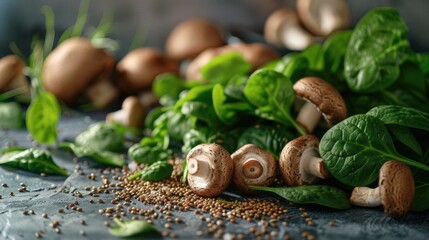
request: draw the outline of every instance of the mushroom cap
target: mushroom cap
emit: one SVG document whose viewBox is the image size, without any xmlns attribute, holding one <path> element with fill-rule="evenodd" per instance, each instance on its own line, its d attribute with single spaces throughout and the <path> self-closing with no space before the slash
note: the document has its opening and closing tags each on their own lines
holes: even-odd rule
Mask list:
<svg viewBox="0 0 429 240">
<path fill-rule="evenodd" d="M 127 96 L 122 103 L 122 109 L 118 111 L 106 114 L 106 122 L 118 122 L 128 127 L 137 128 L 141 128 L 144 123 L 145 112 L 145 108 L 140 101 L 139 97 L 133 96 Z"/>
<path fill-rule="evenodd" d="M 284 21 L 291 21 L 298 22 L 298 18 L 296 14 L 292 9 L 283 8 L 275 11 L 269 15 L 269 16 L 265 22 L 264 29 L 264 35 L 265 39 L 267 42 L 279 47 L 283 47 L 284 46 L 282 41 L 280 37 L 280 33 L 281 27 Z"/>
<path fill-rule="evenodd" d="M 279 161 L 279 166 L 281 175 L 283 179 L 288 186 L 298 186 L 303 185 L 314 184 L 318 182 L 319 178 L 306 173 L 304 171 L 301 159 L 304 155 L 305 157 L 312 156 L 318 157 L 319 139 L 313 135 L 309 134 L 294 139 L 286 144 L 282 150 L 280 154 Z M 325 167 L 321 166 L 322 175 L 327 176 L 328 174 Z"/>
<path fill-rule="evenodd" d="M 123 59 L 120 60 L 116 67 L 116 82 L 120 90 L 124 93 L 130 95 L 139 93 L 151 86 L 156 76 L 162 73 L 169 72 L 177 74 L 179 73 L 179 66 L 176 62 L 162 54 L 161 52 L 154 48 L 148 47 L 139 48 L 132 51 L 125 55 Z"/>
<path fill-rule="evenodd" d="M 83 93 L 88 86 L 97 81 L 104 78 L 110 73 L 114 66 L 115 61 L 113 56 L 103 49 L 94 47 L 89 39 L 78 37 L 74 37 L 64 41 L 49 54 L 45 61 L 42 71 L 42 77 L 45 88 L 67 104 L 72 104 L 81 93 Z"/>
<path fill-rule="evenodd" d="M 225 44 L 222 32 L 216 24 L 204 18 L 194 18 L 182 22 L 175 26 L 168 36 L 165 47 L 167 56 L 171 57 L 173 59 L 178 60 L 191 59 L 195 57 L 200 53 L 206 49 L 221 46 Z"/>
<path fill-rule="evenodd" d="M 325 37 L 329 35 L 336 30 L 343 29 L 349 27 L 351 20 L 351 16 L 349 8 L 347 2 L 343 0 L 297 0 L 296 5 L 297 11 L 300 19 L 305 27 L 312 33 L 316 35 Z"/>
<path fill-rule="evenodd" d="M 273 156 L 269 153 L 265 151 L 257 146 L 253 144 L 246 144 L 232 154 L 231 157 L 234 163 L 234 169 L 233 182 L 236 188 L 240 191 L 246 194 L 250 194 L 256 191 L 248 189 L 248 185 L 267 186 L 271 185 L 274 180 L 276 176 L 276 167 L 277 163 Z"/>
<path fill-rule="evenodd" d="M 315 105 L 317 109 L 321 112 L 324 119 L 325 119 L 329 126 L 333 126 L 333 125 L 347 117 L 347 108 L 344 100 L 339 92 L 330 84 L 322 79 L 315 77 L 306 77 L 299 80 L 294 84 L 293 88 L 297 96 Z"/>
<path fill-rule="evenodd" d="M 384 207 L 384 212 L 390 216 L 396 218 L 400 217 L 406 214 L 411 209 L 414 196 L 415 188 L 413 175 L 409 167 L 406 165 L 397 161 L 391 160 L 384 163 L 380 170 L 379 183 L 380 194 L 380 198 L 381 202 Z"/>
<path fill-rule="evenodd" d="M 220 195 L 228 186 L 232 178 L 234 170 L 234 164 L 228 151 L 218 144 L 211 143 L 209 144 L 200 144 L 189 151 L 186 158 L 188 165 L 188 172 L 187 181 L 192 191 L 196 194 L 203 197 L 212 197 Z M 193 175 L 198 171 L 199 165 L 195 160 L 205 162 L 210 169 L 209 174 L 203 176 Z M 190 160 L 196 162 L 196 165 L 190 166 L 189 162 Z"/>
<path fill-rule="evenodd" d="M 17 56 L 15 55 L 8 55 L 6 56 L 1 58 L 0 61 L 0 91 L 2 91 L 6 89 L 19 74 L 22 74 L 25 64 L 23 60 Z"/>
</svg>

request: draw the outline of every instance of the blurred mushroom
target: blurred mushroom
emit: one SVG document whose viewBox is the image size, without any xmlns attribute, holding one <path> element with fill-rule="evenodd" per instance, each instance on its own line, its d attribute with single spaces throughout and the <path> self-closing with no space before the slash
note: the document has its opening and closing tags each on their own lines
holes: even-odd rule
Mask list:
<svg viewBox="0 0 429 240">
<path fill-rule="evenodd" d="M 134 96 L 129 96 L 123 101 L 122 105 L 122 109 L 114 112 L 108 113 L 106 116 L 106 122 L 110 123 L 115 122 L 119 123 L 127 127 L 136 128 L 141 128 L 144 123 L 145 112 L 145 108 L 140 102 L 138 97 Z"/>
<path fill-rule="evenodd" d="M 307 133 L 312 133 L 322 116 L 329 126 L 331 126 L 347 117 L 347 109 L 344 100 L 338 91 L 330 84 L 322 79 L 315 77 L 306 77 L 299 80 L 294 84 L 293 88 L 297 97 L 305 102 L 301 108 L 296 119 L 297 123 L 304 127 Z"/>
<path fill-rule="evenodd" d="M 202 144 L 198 145 L 189 151 L 186 158 L 187 163 L 188 177 L 187 176 L 188 183 L 192 191 L 196 194 L 203 197 L 212 197 L 220 195 L 228 186 L 232 178 L 234 169 L 234 165 L 230 155 L 224 148 L 219 145 L 211 143 L 213 144 Z"/>
<path fill-rule="evenodd" d="M 175 26 L 168 36 L 165 47 L 167 56 L 173 59 L 180 61 L 193 58 L 206 49 L 217 47 L 224 45 L 225 43 L 223 39 L 222 32 L 216 24 L 206 19 L 200 18 L 194 18 L 182 22 Z"/>
<path fill-rule="evenodd" d="M 204 51 L 195 58 L 188 66 L 186 70 L 186 79 L 191 80 L 203 80 L 200 71 L 202 67 L 215 57 L 225 53 L 234 51 L 242 54 L 244 59 L 249 62 L 252 66 L 252 70 L 255 70 L 260 67 L 264 64 L 272 60 L 279 58 L 279 55 L 272 49 L 265 45 L 261 43 L 234 43 L 236 44 L 226 45 L 221 47 L 208 49 Z"/>
<path fill-rule="evenodd" d="M 316 41 L 316 38 L 305 29 L 301 24 L 297 15 L 294 10 L 288 9 L 279 9 L 271 14 L 268 18 L 265 23 L 264 30 L 264 34 L 266 41 L 276 46 L 281 47 L 285 47 L 291 50 L 302 50 L 304 49 Z"/>
<path fill-rule="evenodd" d="M 31 88 L 29 83 L 25 77 L 23 71 L 24 71 L 25 63 L 18 56 L 14 55 L 9 55 L 0 59 L 0 92 L 4 92 L 16 89 L 20 89 L 22 96 L 29 99 L 31 94 Z"/>
<path fill-rule="evenodd" d="M 414 197 L 415 189 L 413 174 L 408 166 L 397 161 L 391 160 L 384 163 L 380 170 L 379 177 L 379 186 L 375 188 L 361 187 L 355 187 L 350 198 L 351 204 L 366 207 L 370 207 L 383 206 L 386 214 L 392 217 L 397 218 L 404 216 L 411 208 Z"/>
<path fill-rule="evenodd" d="M 157 75 L 162 73 L 169 72 L 177 74 L 179 73 L 179 67 L 177 63 L 163 55 L 163 54 L 154 48 L 146 47 L 136 49 L 128 53 L 116 66 L 116 83 L 121 91 L 127 95 L 137 94 L 151 87 L 154 80 Z"/>
<path fill-rule="evenodd" d="M 319 140 L 315 135 L 305 135 L 288 142 L 282 150 L 280 155 L 279 162 L 280 172 L 285 182 L 288 186 L 297 186 L 317 183 L 320 179 L 324 179 L 328 178 L 329 174 L 318 152 Z"/>
<path fill-rule="evenodd" d="M 331 34 L 332 32 L 349 27 L 351 21 L 351 17 L 349 8 L 347 2 L 343 0 L 297 0 L 296 5 L 297 10 L 299 17 L 303 24 L 312 34 L 320 36 L 325 37 Z"/>
<path fill-rule="evenodd" d="M 232 154 L 231 157 L 234 163 L 234 169 L 233 182 L 236 188 L 243 193 L 250 194 L 255 192 L 247 187 L 250 185 L 263 186 L 268 186 L 272 184 L 276 175 L 276 167 L 277 163 L 273 156 L 269 153 L 265 151 L 257 146 L 253 144 L 246 144 Z"/>
<path fill-rule="evenodd" d="M 99 108 L 105 107 L 116 98 L 116 90 L 111 84 L 108 79 L 110 73 L 114 65 L 114 57 L 103 49 L 94 47 L 88 38 L 74 37 L 63 42 L 49 54 L 45 61 L 42 71 L 42 75 L 43 83 L 46 89 L 54 94 L 57 98 L 70 105 L 76 102 L 76 100 L 86 92 L 92 101 L 97 100 L 94 105 Z M 105 89 L 109 89 L 109 99 L 105 95 Z M 106 97 L 103 101 L 97 101 L 101 97 Z M 94 87 L 88 94 L 87 90 L 93 87 Z M 99 86 L 92 85 L 100 82 Z M 100 88 L 104 90 L 93 90 Z"/>
</svg>

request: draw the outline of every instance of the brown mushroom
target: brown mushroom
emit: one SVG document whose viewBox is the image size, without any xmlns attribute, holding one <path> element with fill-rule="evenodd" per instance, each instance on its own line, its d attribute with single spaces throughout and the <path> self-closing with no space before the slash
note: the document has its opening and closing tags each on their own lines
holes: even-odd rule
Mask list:
<svg viewBox="0 0 429 240">
<path fill-rule="evenodd" d="M 145 108 L 140 102 L 138 97 L 134 96 L 129 96 L 123 101 L 122 105 L 122 109 L 114 112 L 108 113 L 106 116 L 106 122 L 116 122 L 128 127 L 135 128 L 140 128 L 143 126 L 145 114 Z"/>
<path fill-rule="evenodd" d="M 301 24 L 297 15 L 295 11 L 289 9 L 283 8 L 285 9 L 280 9 L 272 13 L 268 18 L 265 23 L 264 30 L 264 34 L 266 41 L 270 43 L 279 47 L 285 47 L 292 50 L 303 50 L 311 44 L 318 40 L 304 28 Z"/>
<path fill-rule="evenodd" d="M 243 55 L 243 58 L 247 61 L 252 65 L 252 70 L 255 70 L 260 67 L 264 64 L 272 60 L 279 58 L 279 55 L 272 49 L 265 45 L 261 43 L 235 43 L 230 45 L 226 45 L 221 47 L 208 49 L 204 51 L 195 58 L 187 67 L 186 71 L 185 78 L 189 80 L 198 80 L 202 81 L 203 79 L 200 73 L 201 68 L 211 60 L 215 57 L 222 54 L 235 51 Z"/>
<path fill-rule="evenodd" d="M 379 177 L 379 186 L 375 188 L 361 187 L 355 187 L 350 198 L 351 204 L 366 207 L 370 207 L 383 206 L 386 214 L 392 217 L 397 218 L 404 216 L 411 208 L 414 197 L 415 189 L 413 174 L 408 166 L 395 160 L 390 160 L 383 164 L 380 170 Z"/>
<path fill-rule="evenodd" d="M 330 84 L 322 79 L 315 77 L 306 77 L 299 80 L 294 84 L 293 88 L 298 99 L 299 100 L 304 100 L 304 103 L 300 110 L 296 119 L 297 123 L 301 125 L 305 129 L 307 133 L 312 133 L 319 122 L 322 116 L 328 125 L 330 127 L 347 117 L 347 108 L 344 100 L 339 92 Z"/>
<path fill-rule="evenodd" d="M 192 191 L 196 194 L 203 197 L 212 197 L 220 195 L 228 186 L 232 178 L 234 170 L 234 165 L 230 155 L 224 148 L 216 144 L 213 143 L 209 144 L 200 144 L 195 147 L 188 153 L 186 158 L 188 174 L 187 179 L 189 185 Z"/>
<path fill-rule="evenodd" d="M 349 27 L 351 20 L 351 16 L 349 8 L 347 2 L 344 0 L 297 0 L 296 5 L 297 11 L 300 19 L 305 27 L 313 34 L 320 36 L 325 37 L 331 34 L 332 32 Z"/>
<path fill-rule="evenodd" d="M 100 81 L 104 81 L 101 85 L 94 88 L 97 89 L 101 88 L 116 92 L 113 87 L 107 79 L 114 65 L 114 59 L 112 55 L 103 49 L 94 47 L 90 40 L 82 37 L 73 37 L 63 42 L 49 54 L 45 61 L 42 71 L 42 75 L 43 83 L 46 89 L 54 94 L 58 98 L 67 104 L 71 105 L 94 84 Z M 91 99 L 96 99 L 104 94 L 104 91 L 91 90 L 101 95 L 93 96 L 93 93 L 89 93 Z M 98 101 L 96 107 L 103 108 L 110 102 Z"/>
<path fill-rule="evenodd" d="M 232 154 L 231 157 L 234 163 L 234 169 L 233 182 L 236 188 L 240 191 L 244 193 L 249 194 L 256 192 L 248 188 L 249 185 L 264 186 L 268 186 L 272 184 L 276 175 L 276 161 L 272 155 L 257 146 L 253 144 L 246 144 Z"/>
<path fill-rule="evenodd" d="M 193 58 L 206 49 L 221 46 L 225 44 L 222 32 L 216 24 L 206 19 L 200 18 L 194 18 L 182 22 L 175 26 L 168 36 L 165 47 L 167 56 L 171 58 L 179 61 Z"/>
<path fill-rule="evenodd" d="M 9 55 L 0 59 L 0 92 L 9 91 L 15 89 L 19 89 L 22 96 L 29 99 L 31 94 L 31 88 L 29 83 L 25 77 L 23 73 L 25 65 L 24 61 L 16 55 Z"/>
<path fill-rule="evenodd" d="M 317 183 L 320 179 L 324 179 L 328 178 L 329 174 L 319 154 L 318 148 L 319 146 L 319 139 L 313 135 L 304 135 L 293 140 L 287 143 L 282 150 L 279 159 L 280 172 L 285 183 L 289 186 L 297 186 Z"/>
<path fill-rule="evenodd" d="M 128 53 L 116 66 L 116 82 L 120 90 L 127 95 L 137 94 L 151 87 L 152 84 L 157 75 L 168 72 L 179 74 L 179 65 L 174 61 L 166 57 L 159 51 L 154 48 L 148 47 L 136 49 Z"/>
</svg>

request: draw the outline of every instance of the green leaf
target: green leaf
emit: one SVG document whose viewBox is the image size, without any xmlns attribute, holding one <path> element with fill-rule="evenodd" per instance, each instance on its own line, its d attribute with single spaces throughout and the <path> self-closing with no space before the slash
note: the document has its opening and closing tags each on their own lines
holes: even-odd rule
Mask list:
<svg viewBox="0 0 429 240">
<path fill-rule="evenodd" d="M 86 130 L 77 135 L 75 139 L 75 143 L 80 146 L 84 146 L 95 151 L 103 151 L 118 152 L 124 149 L 124 133 L 114 124 L 103 122 L 99 122 L 89 126 Z"/>
<path fill-rule="evenodd" d="M 244 89 L 244 93 L 249 102 L 257 108 L 255 114 L 262 118 L 275 121 L 286 126 L 292 125 L 300 134 L 304 135 L 305 131 L 294 120 L 290 112 L 295 99 L 295 95 L 293 89 L 291 81 L 281 73 L 266 69 L 261 69 L 253 73 L 250 77 Z"/>
<path fill-rule="evenodd" d="M 123 221 L 123 222 L 116 218 L 113 218 L 117 225 L 115 225 L 110 228 L 109 229 L 109 233 L 114 236 L 123 238 L 137 236 L 145 236 L 156 233 L 157 231 L 152 225 L 145 221 L 141 220 Z"/>
<path fill-rule="evenodd" d="M 59 149 L 63 149 L 70 150 L 78 157 L 88 157 L 99 163 L 106 165 L 118 167 L 122 167 L 126 162 L 124 158 L 119 154 L 113 152 L 105 151 L 100 151 L 89 148 L 85 146 L 80 146 L 73 143 L 63 143 L 59 144 Z"/>
<path fill-rule="evenodd" d="M 232 101 L 225 95 L 223 86 L 217 83 L 213 88 L 212 96 L 213 106 L 217 116 L 224 124 L 229 125 L 234 125 L 241 119 L 239 118 L 254 109 L 246 102 Z"/>
<path fill-rule="evenodd" d="M 394 9 L 389 7 L 375 9 L 369 12 L 359 21 L 352 34 L 345 56 L 345 74 L 348 86 L 353 91 L 363 93 L 374 92 L 385 88 L 391 85 L 398 79 L 400 72 L 400 66 L 407 58 L 411 50 L 407 39 L 408 29 L 405 23 L 398 12 Z"/>
<path fill-rule="evenodd" d="M 129 177 L 128 180 L 132 181 L 133 180 L 139 177 L 141 177 L 142 180 L 147 181 L 160 181 L 165 179 L 170 178 L 173 171 L 173 165 L 169 163 L 166 161 L 157 161 L 139 172 Z"/>
<path fill-rule="evenodd" d="M 131 159 L 139 163 L 152 164 L 158 161 L 166 161 L 172 157 L 171 151 L 165 148 L 162 143 L 152 138 L 144 138 L 140 144 L 136 144 L 130 147 L 128 151 L 128 154 Z"/>
<path fill-rule="evenodd" d="M 380 120 L 372 116 L 360 114 L 352 116 L 330 128 L 323 136 L 320 142 L 319 150 L 327 168 L 332 176 L 339 181 L 350 186 L 367 186 L 376 180 L 379 174 L 379 170 L 384 162 L 392 159 L 424 170 L 429 171 L 429 166 L 420 163 L 402 156 L 395 151 L 393 143 L 387 129 Z"/>
<path fill-rule="evenodd" d="M 415 190 L 415 194 L 411 210 L 414 211 L 419 212 L 424 211 L 429 209 L 429 183 L 424 183 L 420 184 L 416 184 Z"/>
<path fill-rule="evenodd" d="M 409 128 L 403 126 L 397 125 L 389 125 L 388 128 L 394 137 L 400 142 L 416 153 L 421 156 L 423 155 L 422 149 L 419 143 Z"/>
<path fill-rule="evenodd" d="M 18 103 L 14 102 L 9 102 L 5 103 L 0 103 L 0 129 L 19 129 L 23 127 L 24 125 L 24 113 L 21 107 Z"/>
<path fill-rule="evenodd" d="M 43 144 L 47 144 L 52 143 L 57 141 L 57 126 L 59 122 L 60 118 L 60 114 L 61 110 L 58 102 L 54 95 L 48 92 L 41 92 L 37 97 L 33 99 L 27 111 L 26 120 L 27 129 L 36 141 Z"/>
<path fill-rule="evenodd" d="M 279 72 L 286 76 L 293 83 L 306 76 L 309 71 L 310 67 L 310 63 L 308 59 L 304 56 L 298 53 L 297 54 L 296 52 L 285 55 L 277 65 L 275 69 L 275 71 Z"/>
<path fill-rule="evenodd" d="M 395 124 L 408 127 L 413 128 L 429 131 L 429 114 L 410 107 L 405 107 L 394 105 L 384 105 L 373 108 L 366 113 L 366 115 L 373 116 L 381 120 L 385 124 Z"/>
<path fill-rule="evenodd" d="M 67 171 L 60 167 L 55 164 L 50 153 L 44 150 L 37 149 L 33 148 L 31 148 L 21 151 L 15 151 L 9 152 L 3 155 L 0 159 L 0 165 L 3 165 L 32 172 L 39 173 L 44 173 L 50 175 L 57 175 L 68 176 Z"/>
<path fill-rule="evenodd" d="M 325 185 L 308 185 L 306 186 L 286 187 L 276 188 L 272 187 L 254 186 L 249 186 L 249 189 L 263 191 L 271 192 L 276 194 L 280 196 L 288 201 L 299 204 L 315 204 L 335 209 L 344 210 L 350 208 L 350 205 L 348 197 L 345 192 L 337 188 L 331 186 Z"/>
<path fill-rule="evenodd" d="M 204 79 L 211 83 L 219 83 L 224 85 L 233 77 L 237 75 L 241 75 L 246 74 L 250 71 L 252 67 L 250 63 L 246 61 L 240 53 L 234 52 L 228 52 L 215 57 L 206 64 L 201 68 L 201 73 Z"/>
<path fill-rule="evenodd" d="M 169 73 L 165 73 L 157 76 L 154 81 L 152 87 L 152 92 L 159 98 L 160 98 L 167 95 L 173 98 L 178 99 L 180 92 L 181 92 L 186 89 L 184 80 L 179 78 L 176 74 Z"/>
</svg>

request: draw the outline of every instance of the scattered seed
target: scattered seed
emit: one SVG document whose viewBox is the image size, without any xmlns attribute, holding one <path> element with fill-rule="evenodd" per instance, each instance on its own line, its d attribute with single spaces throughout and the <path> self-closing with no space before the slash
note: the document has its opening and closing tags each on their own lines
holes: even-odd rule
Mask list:
<svg viewBox="0 0 429 240">
<path fill-rule="evenodd" d="M 79 231 L 80 235 L 85 236 L 86 234 L 84 230 L 82 229 Z"/>
<path fill-rule="evenodd" d="M 10 192 L 9 194 L 10 196 L 14 196 L 14 192 Z"/>
<path fill-rule="evenodd" d="M 44 213 L 43 212 L 41 216 L 44 218 L 48 218 L 48 214 Z"/>
<path fill-rule="evenodd" d="M 58 213 L 64 213 L 64 209 L 63 208 L 59 208 L 61 209 L 58 209 Z"/>
<path fill-rule="evenodd" d="M 54 228 L 54 230 L 57 234 L 61 234 L 61 229 L 59 228 Z"/>
<path fill-rule="evenodd" d="M 335 227 L 337 225 L 335 220 L 333 220 L 329 222 L 329 225 L 333 227 Z"/>
<path fill-rule="evenodd" d="M 8 184 L 4 183 L 2 183 L 2 187 L 6 187 L 4 188 L 8 187 Z"/>
<path fill-rule="evenodd" d="M 80 224 L 82 225 L 86 225 L 86 221 L 84 220 L 80 220 Z"/>
</svg>

